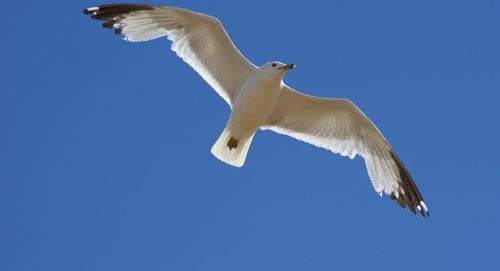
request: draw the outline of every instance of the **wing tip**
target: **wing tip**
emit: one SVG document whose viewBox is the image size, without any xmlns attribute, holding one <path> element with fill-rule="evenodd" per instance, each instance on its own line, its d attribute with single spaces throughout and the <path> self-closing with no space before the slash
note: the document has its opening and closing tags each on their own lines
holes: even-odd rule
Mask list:
<svg viewBox="0 0 500 271">
<path fill-rule="evenodd" d="M 420 202 L 418 206 L 417 204 L 417 209 L 418 209 L 423 217 L 429 217 L 430 215 L 430 211 L 429 213 L 428 208 L 425 202 L 423 200 L 421 201 Z"/>
<path fill-rule="evenodd" d="M 99 8 L 100 7 L 88 7 L 90 8 L 86 8 L 81 11 L 86 15 L 90 15 L 94 13 L 98 12 Z"/>
<path fill-rule="evenodd" d="M 397 201 L 399 205 L 403 208 L 409 208 L 413 214 L 417 215 L 417 211 L 423 217 L 429 217 L 430 213 L 426 204 L 423 199 L 420 192 L 409 173 L 395 152 L 391 150 L 390 152 L 393 159 L 398 169 L 400 177 L 401 182 L 399 183 L 401 191 L 397 195 L 391 194 L 390 197 L 393 200 Z"/>
<path fill-rule="evenodd" d="M 115 16 L 126 14 L 137 11 L 153 10 L 158 7 L 153 5 L 137 4 L 111 4 L 109 5 L 104 5 L 92 7 L 87 8 L 83 9 L 83 14 L 90 15 L 93 19 L 102 20 L 112 20 Z"/>
<path fill-rule="evenodd" d="M 419 203 L 415 205 L 411 203 L 408 202 L 408 199 L 403 196 L 398 195 L 397 197 L 393 192 L 389 197 L 391 198 L 389 199 L 396 201 L 400 206 L 400 207 L 404 209 L 407 208 L 415 215 L 419 214 L 423 217 L 430 217 L 430 213 L 426 204 L 423 200 L 419 202 Z"/>
</svg>

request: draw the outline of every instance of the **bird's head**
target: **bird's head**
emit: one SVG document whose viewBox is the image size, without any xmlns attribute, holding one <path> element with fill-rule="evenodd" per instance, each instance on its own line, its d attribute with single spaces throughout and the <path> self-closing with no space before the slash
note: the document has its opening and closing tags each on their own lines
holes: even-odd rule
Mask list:
<svg viewBox="0 0 500 271">
<path fill-rule="evenodd" d="M 259 68 L 259 73 L 264 74 L 267 76 L 271 76 L 275 77 L 282 78 L 287 72 L 295 67 L 295 64 L 285 64 L 277 61 L 273 61 L 265 64 L 260 67 Z"/>
</svg>

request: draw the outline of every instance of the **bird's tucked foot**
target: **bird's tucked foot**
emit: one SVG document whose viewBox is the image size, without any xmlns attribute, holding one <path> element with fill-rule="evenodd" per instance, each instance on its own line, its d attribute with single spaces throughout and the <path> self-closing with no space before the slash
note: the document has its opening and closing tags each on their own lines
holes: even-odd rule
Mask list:
<svg viewBox="0 0 500 271">
<path fill-rule="evenodd" d="M 233 137 L 231 137 L 228 142 L 227 145 L 230 150 L 230 151 L 234 148 L 235 150 L 238 146 L 239 141 Z"/>
</svg>

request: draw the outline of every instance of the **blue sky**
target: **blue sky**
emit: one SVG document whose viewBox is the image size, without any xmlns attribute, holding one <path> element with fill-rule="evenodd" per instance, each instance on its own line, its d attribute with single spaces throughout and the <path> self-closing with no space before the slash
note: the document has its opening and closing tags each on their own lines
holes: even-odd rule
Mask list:
<svg viewBox="0 0 500 271">
<path fill-rule="evenodd" d="M 222 164 L 209 151 L 224 127 L 230 109 L 204 81 L 170 51 L 167 39 L 135 44 L 123 41 L 81 14 L 81 9 L 107 1 L 56 1 L 3 2 L 0 79 L 0 270 L 334 270 L 403 268 L 407 270 L 469 270 L 498 268 L 498 244 L 500 240 L 500 177 L 498 172 L 500 97 L 500 1 L 239 1 L 149 1 L 158 4 L 179 6 L 219 17 L 239 49 L 258 66 L 273 59 L 299 66 L 285 77 L 287 84 L 312 95 L 350 98 L 375 122 L 408 167 L 429 206 L 432 216 L 425 220 L 401 209 L 386 197 L 380 199 L 370 184 L 362 158 L 353 161 L 269 131 L 257 133 L 244 168 L 238 169 Z"/>
</svg>

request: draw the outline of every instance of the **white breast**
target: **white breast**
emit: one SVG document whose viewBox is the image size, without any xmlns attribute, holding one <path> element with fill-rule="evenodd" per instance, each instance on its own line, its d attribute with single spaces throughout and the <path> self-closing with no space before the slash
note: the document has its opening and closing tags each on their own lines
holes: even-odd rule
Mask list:
<svg viewBox="0 0 500 271">
<path fill-rule="evenodd" d="M 243 86 L 233 106 L 233 110 L 228 122 L 228 127 L 236 136 L 254 133 L 267 119 L 273 110 L 279 96 L 282 82 L 280 78 L 259 77 L 261 76 L 256 75 L 250 76 Z"/>
</svg>

